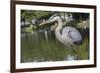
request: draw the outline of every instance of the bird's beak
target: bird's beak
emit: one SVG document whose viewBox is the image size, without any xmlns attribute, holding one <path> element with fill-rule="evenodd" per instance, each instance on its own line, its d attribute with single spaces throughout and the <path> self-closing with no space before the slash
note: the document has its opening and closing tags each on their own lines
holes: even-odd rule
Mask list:
<svg viewBox="0 0 100 73">
<path fill-rule="evenodd" d="M 41 26 L 48 24 L 48 21 L 45 21 L 41 23 L 38 25 Z"/>
<path fill-rule="evenodd" d="M 49 19 L 45 21 L 40 24 L 39 25 L 39 26 L 43 26 L 48 24 L 56 22 L 55 21 L 55 19 Z"/>
</svg>

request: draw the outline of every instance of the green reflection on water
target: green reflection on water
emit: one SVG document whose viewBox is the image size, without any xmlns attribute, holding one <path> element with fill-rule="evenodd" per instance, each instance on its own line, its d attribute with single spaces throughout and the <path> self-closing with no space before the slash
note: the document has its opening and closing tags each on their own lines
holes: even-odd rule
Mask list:
<svg viewBox="0 0 100 73">
<path fill-rule="evenodd" d="M 35 62 L 50 61 L 62 61 L 66 60 L 67 55 L 75 55 L 75 54 L 70 47 L 68 50 L 68 47 L 65 46 L 60 43 L 56 38 L 54 34 L 54 32 L 52 32 L 52 35 L 48 36 L 48 40 L 46 40 L 45 35 L 42 33 L 35 32 L 38 34 L 36 35 L 29 33 L 24 33 L 26 34 L 22 37 L 21 38 L 21 62 Z M 88 59 L 89 57 L 89 50 L 88 52 L 89 48 L 89 42 L 87 38 L 86 37 L 83 41 L 83 43 L 77 47 L 77 51 L 76 49 L 78 55 L 80 58 L 80 60 Z"/>
</svg>

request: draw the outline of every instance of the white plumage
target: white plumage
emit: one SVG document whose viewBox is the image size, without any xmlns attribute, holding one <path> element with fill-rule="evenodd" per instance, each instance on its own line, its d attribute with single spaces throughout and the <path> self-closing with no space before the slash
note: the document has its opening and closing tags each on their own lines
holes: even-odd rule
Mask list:
<svg viewBox="0 0 100 73">
<path fill-rule="evenodd" d="M 54 30 L 55 30 L 55 34 L 57 39 L 63 44 L 67 46 L 71 46 L 75 44 L 79 44 L 82 40 L 82 37 L 79 31 L 73 27 L 69 26 L 63 27 L 64 25 L 60 16 L 53 16 L 51 17 L 50 18 L 50 19 L 40 24 L 41 25 L 47 24 L 52 22 L 56 22 L 54 21 L 58 22 L 55 24 L 56 26 Z M 68 22 L 72 20 L 69 16 Z M 67 20 L 66 19 L 66 21 L 67 21 Z"/>
</svg>

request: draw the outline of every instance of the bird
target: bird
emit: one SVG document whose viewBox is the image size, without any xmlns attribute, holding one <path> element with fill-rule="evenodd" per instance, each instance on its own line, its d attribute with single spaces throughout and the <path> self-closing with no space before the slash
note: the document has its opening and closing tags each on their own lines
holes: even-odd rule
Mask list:
<svg viewBox="0 0 100 73">
<path fill-rule="evenodd" d="M 54 24 L 56 25 L 54 29 L 55 35 L 59 42 L 60 42 L 65 45 L 69 47 L 73 47 L 71 46 L 79 44 L 82 42 L 82 37 L 80 33 L 76 28 L 71 26 L 68 26 L 62 27 L 66 24 L 63 24 L 62 19 L 59 15 L 55 14 L 56 15 L 51 16 L 49 19 L 44 22 L 40 24 L 40 26 L 43 25 L 48 24 L 53 22 L 57 22 Z M 75 48 L 74 51 L 76 54 Z M 69 18 L 68 22 L 70 20 Z M 72 19 L 71 18 L 71 20 L 72 20 Z"/>
</svg>

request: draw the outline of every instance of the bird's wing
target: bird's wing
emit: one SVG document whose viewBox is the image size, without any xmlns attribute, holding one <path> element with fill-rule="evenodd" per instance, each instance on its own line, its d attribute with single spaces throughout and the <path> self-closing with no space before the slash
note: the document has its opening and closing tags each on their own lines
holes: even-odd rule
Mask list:
<svg viewBox="0 0 100 73">
<path fill-rule="evenodd" d="M 73 41 L 69 36 L 68 31 L 69 33 L 70 29 L 65 27 L 62 31 L 62 36 L 65 41 L 66 41 L 66 45 L 68 43 L 71 45 L 73 45 Z"/>
</svg>

